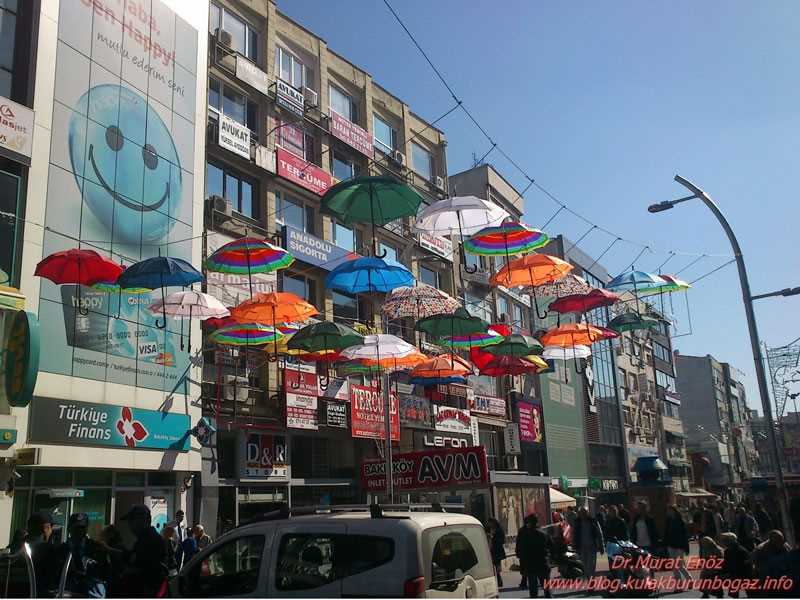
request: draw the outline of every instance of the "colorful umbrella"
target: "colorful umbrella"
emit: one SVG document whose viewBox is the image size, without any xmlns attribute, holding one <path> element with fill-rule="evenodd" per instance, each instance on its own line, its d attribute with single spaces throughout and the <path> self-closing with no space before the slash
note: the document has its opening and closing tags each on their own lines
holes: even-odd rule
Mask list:
<svg viewBox="0 0 800 600">
<path fill-rule="evenodd" d="M 364 337 L 345 325 L 337 323 L 324 321 L 304 327 L 294 334 L 287 344 L 288 349 L 301 350 L 307 352 L 318 352 L 326 350 L 334 350 L 339 351 L 348 347 L 364 343 Z"/>
<path fill-rule="evenodd" d="M 415 324 L 415 329 L 426 333 L 435 338 L 449 337 L 470 335 L 482 333 L 486 333 L 489 327 L 488 323 L 478 317 L 472 316 L 464 307 L 460 307 L 451 314 L 443 314 L 435 315 L 421 319 Z"/>
<path fill-rule="evenodd" d="M 254 322 L 274 326 L 285 323 L 301 322 L 318 314 L 317 308 L 295 294 L 288 292 L 270 292 L 268 293 L 257 293 L 252 298 L 241 303 L 231 310 L 231 317 L 238 322 Z"/>
<path fill-rule="evenodd" d="M 635 312 L 627 312 L 614 317 L 607 325 L 608 328 L 618 333 L 629 331 L 648 329 L 652 329 L 659 326 L 659 320 L 639 314 Z"/>
<path fill-rule="evenodd" d="M 586 323 L 570 323 L 553 328 L 549 330 L 541 336 L 540 341 L 545 347 L 550 346 L 556 346 L 564 348 L 570 348 L 577 345 L 587 345 L 607 339 L 617 337 L 617 334 L 613 331 Z"/>
<path fill-rule="evenodd" d="M 524 286 L 530 288 L 530 293 L 537 315 L 541 320 L 547 316 L 539 314 L 536 285 L 550 284 L 566 276 L 574 267 L 569 263 L 556 257 L 544 254 L 528 254 L 506 263 L 490 280 L 491 285 L 497 286 L 501 285 L 508 288 Z"/>
<path fill-rule="evenodd" d="M 473 367 L 468 361 L 456 355 L 450 354 L 433 357 L 422 362 L 411 370 L 410 375 L 411 379 L 428 379 L 448 377 L 457 377 L 464 378 L 473 373 Z"/>
<path fill-rule="evenodd" d="M 527 373 L 535 373 L 542 369 L 540 366 L 521 357 L 509 356 L 496 356 L 480 370 L 480 374 L 495 377 L 500 377 L 506 375 L 514 376 Z"/>
<path fill-rule="evenodd" d="M 412 273 L 398 263 L 388 263 L 380 258 L 364 257 L 342 263 L 327 275 L 325 282 L 326 288 L 352 294 L 367 292 L 389 292 L 401 286 L 410 286 L 414 284 L 415 280 Z"/>
<path fill-rule="evenodd" d="M 282 248 L 258 239 L 246 237 L 226 243 L 205 260 L 206 269 L 212 271 L 240 275 L 247 275 L 250 283 L 250 292 L 252 297 L 252 281 L 251 277 L 253 273 L 266 273 L 289 267 L 295 261 L 294 257 Z"/>
<path fill-rule="evenodd" d="M 665 281 L 664 285 L 637 290 L 638 296 L 648 296 L 663 293 L 668 293 L 684 291 L 688 290 L 691 287 L 690 284 L 672 275 L 663 274 L 658 276 Z"/>
<path fill-rule="evenodd" d="M 583 313 L 598 308 L 612 305 L 620 300 L 620 296 L 614 293 L 601 288 L 597 288 L 586 294 L 578 294 L 563 296 L 550 303 L 549 310 L 562 314 L 571 313 Z"/>
<path fill-rule="evenodd" d="M 378 255 L 375 228 L 404 217 L 415 215 L 423 199 L 414 189 L 392 177 L 379 176 L 375 177 L 359 177 L 340 182 L 327 190 L 321 200 L 321 213 L 333 215 L 338 222 L 347 225 L 354 223 L 372 223 L 373 249 L 376 257 L 381 258 L 386 257 L 386 250 Z"/>
<path fill-rule="evenodd" d="M 559 298 L 567 295 L 586 294 L 593 289 L 583 278 L 568 272 L 566 276 L 552 283 L 538 285 L 534 291 L 531 286 L 521 288 L 521 293 L 531 295 L 536 292 L 539 297 Z"/>
<path fill-rule="evenodd" d="M 546 245 L 549 241 L 549 237 L 544 232 L 529 227 L 517 221 L 507 220 L 498 226 L 486 227 L 473 235 L 465 241 L 463 246 L 464 250 L 473 254 L 488 256 L 505 256 L 508 260 L 509 256 L 530 252 Z"/>
<path fill-rule="evenodd" d="M 361 359 L 362 363 L 371 367 L 376 368 L 390 372 L 412 369 L 424 361 L 428 360 L 428 356 L 420 352 L 415 351 L 407 355 L 376 359 Z"/>
<path fill-rule="evenodd" d="M 461 349 L 482 348 L 503 342 L 504 336 L 490 328 L 486 332 L 457 336 L 446 336 L 438 340 L 437 343 L 455 349 Z"/>
<path fill-rule="evenodd" d="M 275 342 L 283 336 L 276 328 L 256 323 L 235 323 L 235 324 L 224 326 L 216 330 L 209 335 L 209 339 L 213 342 L 226 345 L 243 346 L 250 346 L 263 345 L 271 342 Z"/>
<path fill-rule="evenodd" d="M 410 318 L 418 319 L 440 314 L 451 314 L 460 306 L 459 302 L 443 291 L 426 284 L 418 282 L 415 286 L 404 286 L 393 289 L 387 296 L 381 308 L 381 313 L 389 319 Z"/>
<path fill-rule="evenodd" d="M 516 333 L 512 333 L 497 344 L 488 347 L 484 351 L 495 356 L 505 356 L 526 357 L 541 352 L 542 346 L 534 337 Z"/>
<path fill-rule="evenodd" d="M 607 289 L 617 292 L 631 291 L 637 293 L 642 290 L 653 288 L 658 288 L 665 285 L 666 281 L 659 276 L 651 273 L 640 271 L 630 271 L 617 276 L 610 281 L 606 286 Z"/>
<path fill-rule="evenodd" d="M 89 309 L 84 307 L 80 300 L 81 285 L 91 285 L 101 281 L 116 281 L 123 271 L 123 267 L 93 250 L 79 249 L 71 249 L 54 253 L 46 257 L 37 264 L 34 275 L 45 278 L 58 285 L 71 284 L 76 285 L 76 302 L 78 312 L 83 315 L 88 315 Z"/>
</svg>

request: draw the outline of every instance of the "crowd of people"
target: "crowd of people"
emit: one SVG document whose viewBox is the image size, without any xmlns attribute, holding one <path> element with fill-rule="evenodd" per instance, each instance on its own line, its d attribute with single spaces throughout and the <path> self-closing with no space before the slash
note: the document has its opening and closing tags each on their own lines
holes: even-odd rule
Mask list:
<svg viewBox="0 0 800 600">
<path fill-rule="evenodd" d="M 65 590 L 73 595 L 95 598 L 118 597 L 166 597 L 168 593 L 168 581 L 200 550 L 209 545 L 212 541 L 199 523 L 187 529 L 183 511 L 176 512 L 174 520 L 162 527 L 160 533 L 153 527 L 150 509 L 144 505 L 133 505 L 122 518 L 135 540 L 131 548 L 125 546 L 120 529 L 114 525 L 107 525 L 96 539 L 89 537 L 90 519 L 86 513 L 73 513 L 67 521 L 66 542 L 57 542 L 52 515 L 44 511 L 33 513 L 27 521 L 27 530 L 17 532 L 9 548 L 12 553 L 18 551 L 25 542 L 30 546 L 38 597 L 48 597 L 59 589 L 66 566 Z"/>
</svg>

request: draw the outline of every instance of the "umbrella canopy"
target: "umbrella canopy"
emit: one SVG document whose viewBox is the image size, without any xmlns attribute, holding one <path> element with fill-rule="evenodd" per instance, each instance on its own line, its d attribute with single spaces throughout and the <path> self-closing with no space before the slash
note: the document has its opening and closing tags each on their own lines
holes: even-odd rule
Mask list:
<svg viewBox="0 0 800 600">
<path fill-rule="evenodd" d="M 319 313 L 316 308 L 295 294 L 288 292 L 257 293 L 250 299 L 243 302 L 231 310 L 231 316 L 235 321 L 243 323 L 252 322 L 274 326 L 282 323 L 301 322 Z"/>
<path fill-rule="evenodd" d="M 209 339 L 213 342 L 225 345 L 244 346 L 253 345 L 263 345 L 271 342 L 275 342 L 283 336 L 276 328 L 256 323 L 237 323 L 230 325 L 224 326 L 214 331 L 209 335 Z"/>
<path fill-rule="evenodd" d="M 540 370 L 539 366 L 521 357 L 509 356 L 496 356 L 479 371 L 481 375 L 496 377 L 507 375 L 518 375 L 528 373 L 534 373 Z"/>
<path fill-rule="evenodd" d="M 584 345 L 576 345 L 571 347 L 550 346 L 546 346 L 540 358 L 547 360 L 562 360 L 585 359 L 592 355 L 589 347 Z"/>
<path fill-rule="evenodd" d="M 672 275 L 663 274 L 658 276 L 665 281 L 665 284 L 658 286 L 641 289 L 637 289 L 637 294 L 640 296 L 648 296 L 663 293 L 679 292 L 688 290 L 691 286 L 690 284 Z"/>
<path fill-rule="evenodd" d="M 159 256 L 149 258 L 129 266 L 118 278 L 117 283 L 121 288 L 140 288 L 155 289 L 173 286 L 187 287 L 203 280 L 203 275 L 188 262 L 180 258 Z"/>
<path fill-rule="evenodd" d="M 659 323 L 657 319 L 641 315 L 635 312 L 626 312 L 615 317 L 607 324 L 608 328 L 618 333 L 635 330 L 650 329 L 658 327 Z"/>
<path fill-rule="evenodd" d="M 456 376 L 448 376 L 444 377 L 409 377 L 409 383 L 413 385 L 420 385 L 424 386 L 452 384 L 467 384 L 467 378 Z"/>
<path fill-rule="evenodd" d="M 256 238 L 242 238 L 226 243 L 205 260 L 205 267 L 211 271 L 241 275 L 248 275 L 254 273 L 266 273 L 289 267 L 296 259 L 284 249 Z"/>
<path fill-rule="evenodd" d="M 529 227 L 517 221 L 506 221 L 498 226 L 487 227 L 480 230 L 464 242 L 464 250 L 474 254 L 488 256 L 508 256 L 530 252 L 546 245 L 549 241 L 549 237 L 544 232 Z"/>
<path fill-rule="evenodd" d="M 342 263 L 327 275 L 325 282 L 326 288 L 352 294 L 367 292 L 389 292 L 401 286 L 412 286 L 415 280 L 412 273 L 407 269 L 398 263 L 388 263 L 380 258 L 364 257 Z"/>
<path fill-rule="evenodd" d="M 36 265 L 34 275 L 43 277 L 58 285 L 67 284 L 91 285 L 101 281 L 116 281 L 123 271 L 123 267 L 93 250 L 79 249 L 72 249 L 54 253 L 46 257 Z"/>
<path fill-rule="evenodd" d="M 530 355 L 522 358 L 536 365 L 541 370 L 546 370 L 550 368 L 550 365 L 539 355 Z"/>
<path fill-rule="evenodd" d="M 593 288 L 583 278 L 568 272 L 566 276 L 554 282 L 536 286 L 535 291 L 541 297 L 548 297 L 559 298 L 567 295 L 582 294 L 588 294 Z M 525 294 L 531 295 L 534 291 L 532 286 L 522 288 L 521 292 Z"/>
<path fill-rule="evenodd" d="M 416 319 L 424 318 L 439 314 L 451 314 L 460 306 L 459 302 L 443 291 L 423 283 L 418 283 L 414 286 L 403 286 L 393 289 L 385 299 L 381 308 L 381 313 L 389 319 L 407 318 L 408 317 Z"/>
<path fill-rule="evenodd" d="M 506 263 L 491 279 L 490 283 L 495 286 L 500 285 L 509 288 L 524 286 L 537 286 L 543 284 L 552 283 L 563 277 L 574 268 L 571 264 L 559 258 L 544 254 L 529 254 Z"/>
<path fill-rule="evenodd" d="M 372 367 L 377 367 L 390 371 L 405 370 L 412 369 L 429 358 L 429 357 L 415 349 L 415 351 L 407 355 L 385 358 L 381 357 L 379 360 L 375 359 L 362 359 L 361 362 Z"/>
<path fill-rule="evenodd" d="M 456 355 L 440 355 L 429 359 L 417 365 L 410 373 L 411 378 L 427 379 L 438 378 L 455 377 L 464 378 L 473 373 L 473 367 L 468 361 Z"/>
<path fill-rule="evenodd" d="M 396 179 L 389 177 L 377 176 L 375 177 L 358 177 L 343 181 L 329 188 L 321 199 L 321 213 L 335 216 L 338 222 L 347 225 L 355 223 L 372 223 L 376 225 L 383 225 L 403 217 L 416 215 L 423 198 L 412 188 Z"/>
<path fill-rule="evenodd" d="M 190 290 L 175 292 L 169 295 L 163 300 L 156 300 L 148 307 L 152 314 L 164 313 L 176 319 L 195 318 L 202 320 L 210 318 L 223 318 L 230 315 L 230 311 L 217 299 L 207 294 Z"/>
<path fill-rule="evenodd" d="M 346 348 L 342 352 L 343 358 L 350 359 L 362 359 L 377 360 L 393 358 L 401 358 L 417 352 L 417 349 L 412 345 L 393 335 L 385 334 L 373 334 L 364 337 L 364 343 Z"/>
<path fill-rule="evenodd" d="M 505 336 L 491 329 L 486 332 L 459 336 L 446 336 L 438 340 L 437 343 L 453 349 L 466 349 L 487 347 L 502 342 Z"/>
<path fill-rule="evenodd" d="M 460 235 L 472 235 L 489 226 L 498 226 L 510 215 L 503 209 L 494 203 L 472 196 L 449 197 L 438 201 L 426 207 L 418 214 L 415 224 L 415 229 L 420 232 L 443 236 Z"/>
<path fill-rule="evenodd" d="M 481 333 L 486 333 L 489 327 L 488 323 L 478 317 L 472 316 L 465 308 L 460 307 L 451 314 L 444 314 L 436 315 L 419 320 L 415 326 L 416 330 L 424 332 L 436 338 L 442 338 L 448 336 L 462 336 Z"/>
<path fill-rule="evenodd" d="M 597 288 L 586 294 L 577 294 L 560 297 L 549 305 L 549 310 L 562 314 L 569 313 L 581 313 L 598 308 L 612 305 L 620 299 L 619 295 L 601 288 Z"/>
<path fill-rule="evenodd" d="M 364 337 L 345 325 L 324 321 L 304 327 L 295 333 L 287 343 L 288 349 L 310 352 L 317 352 L 325 350 L 334 350 L 339 351 L 348 347 L 364 343 Z"/>
<path fill-rule="evenodd" d="M 610 281 L 606 286 L 607 289 L 617 292 L 630 291 L 639 291 L 650 288 L 657 288 L 667 283 L 660 276 L 650 273 L 642 271 L 630 271 L 617 276 Z"/>
<path fill-rule="evenodd" d="M 550 346 L 556 346 L 564 348 L 570 348 L 577 345 L 588 345 L 606 339 L 610 339 L 618 336 L 615 332 L 610 330 L 585 323 L 572 323 L 553 328 L 540 337 L 541 342 L 545 347 Z"/>
<path fill-rule="evenodd" d="M 542 346 L 534 337 L 516 333 L 512 333 L 499 342 L 486 348 L 486 352 L 495 356 L 509 356 L 524 357 L 541 352 Z"/>
<path fill-rule="evenodd" d="M 150 292 L 150 288 L 122 288 L 114 281 L 100 281 L 91 285 L 92 289 L 102 292 L 110 294 L 123 293 L 131 295 L 137 295 Z"/>
</svg>

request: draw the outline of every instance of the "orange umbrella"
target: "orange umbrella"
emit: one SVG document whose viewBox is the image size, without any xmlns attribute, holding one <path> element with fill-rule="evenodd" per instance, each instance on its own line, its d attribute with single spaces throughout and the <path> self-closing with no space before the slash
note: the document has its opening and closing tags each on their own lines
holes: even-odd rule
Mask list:
<svg viewBox="0 0 800 600">
<path fill-rule="evenodd" d="M 571 323 L 552 328 L 540 337 L 541 343 L 545 346 L 558 346 L 564 348 L 573 347 L 577 345 L 582 345 L 587 346 L 593 343 L 612 338 L 617 336 L 616 332 L 610 330 L 585 323 Z"/>
<path fill-rule="evenodd" d="M 437 356 L 429 359 L 417 365 L 410 373 L 410 377 L 415 378 L 433 378 L 456 377 L 464 377 L 473 374 L 473 367 L 468 361 L 455 354 Z"/>
<path fill-rule="evenodd" d="M 361 359 L 359 362 L 365 366 L 373 368 L 381 368 L 390 371 L 411 369 L 429 359 L 425 354 L 418 352 L 414 352 L 406 356 L 400 357 L 389 357 L 378 360 L 370 359 Z"/>
<path fill-rule="evenodd" d="M 559 258 L 545 254 L 528 254 L 507 263 L 491 278 L 490 283 L 495 286 L 501 285 L 505 287 L 534 286 L 552 283 L 562 278 L 574 268 L 571 264 Z"/>
<path fill-rule="evenodd" d="M 231 317 L 237 322 L 251 322 L 273 326 L 284 323 L 302 322 L 319 313 L 316 308 L 295 294 L 287 292 L 273 292 L 271 293 L 258 293 L 250 299 L 243 302 L 231 310 Z"/>
</svg>

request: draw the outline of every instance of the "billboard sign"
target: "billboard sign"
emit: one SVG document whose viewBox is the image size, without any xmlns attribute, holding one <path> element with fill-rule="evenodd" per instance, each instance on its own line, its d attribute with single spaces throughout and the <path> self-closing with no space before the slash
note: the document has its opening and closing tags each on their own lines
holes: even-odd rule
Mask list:
<svg viewBox="0 0 800 600">
<path fill-rule="evenodd" d="M 304 160 L 296 156 L 292 153 L 280 147 L 276 149 L 277 174 L 302 188 L 307 189 L 318 195 L 323 195 L 328 188 L 332 185 L 332 179 L 330 174 L 315 165 Z"/>
<path fill-rule="evenodd" d="M 480 413 L 501 417 L 506 417 L 506 404 L 504 399 L 498 397 L 475 394 L 470 398 L 469 405 L 471 412 Z"/>
<path fill-rule="evenodd" d="M 400 421 L 402 425 L 413 428 L 422 429 L 433 429 L 432 408 L 430 400 L 426 397 L 413 395 L 402 395 L 399 399 Z"/>
<path fill-rule="evenodd" d="M 331 271 L 344 262 L 358 258 L 361 256 L 337 246 L 289 225 L 284 225 L 284 247 L 294 256 L 300 260 L 321 268 L 327 271 Z"/>
<path fill-rule="evenodd" d="M 541 406 L 525 402 L 517 402 L 519 417 L 519 434 L 521 442 L 532 443 L 540 443 L 544 441 L 543 432 L 543 427 Z"/>
<path fill-rule="evenodd" d="M 358 385 L 351 385 L 351 423 L 352 437 L 379 439 L 385 440 L 385 403 L 384 394 L 375 387 L 370 387 Z M 400 441 L 400 428 L 398 410 L 398 398 L 394 393 L 390 393 L 390 414 L 391 440 Z"/>
<path fill-rule="evenodd" d="M 219 146 L 247 159 L 250 160 L 250 129 L 246 126 L 222 114 L 219 116 L 218 135 L 218 142 Z"/>
<path fill-rule="evenodd" d="M 31 156 L 34 124 L 34 111 L 7 98 L 0 96 L 0 149 L 8 150 L 25 158 L 28 164 Z"/>
<path fill-rule="evenodd" d="M 374 146 L 373 135 L 351 121 L 332 110 L 330 112 L 330 132 L 337 138 L 369 158 L 374 158 Z"/>
<path fill-rule="evenodd" d="M 471 416 L 469 411 L 452 407 L 439 405 L 434 405 L 434 421 L 436 430 L 456 433 L 471 434 Z"/>
</svg>

